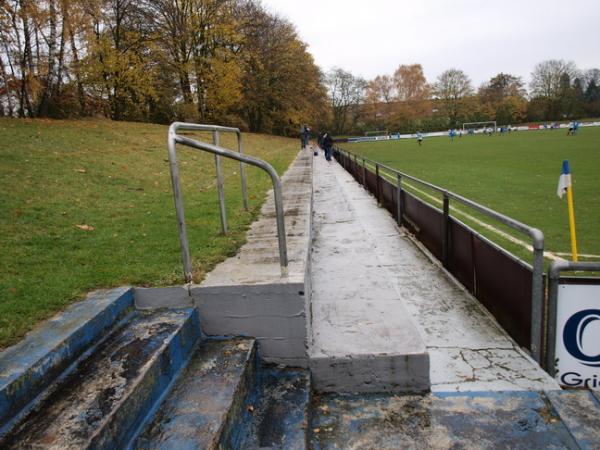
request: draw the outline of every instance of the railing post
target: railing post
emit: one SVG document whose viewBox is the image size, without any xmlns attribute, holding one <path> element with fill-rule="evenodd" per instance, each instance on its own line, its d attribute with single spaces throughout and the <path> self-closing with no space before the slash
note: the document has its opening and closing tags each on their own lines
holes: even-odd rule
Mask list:
<svg viewBox="0 0 600 450">
<path fill-rule="evenodd" d="M 219 155 L 215 155 L 215 161 L 217 184 L 219 202 L 220 212 L 220 216 L 222 228 L 222 233 L 227 234 L 228 230 L 226 212 L 225 203 L 224 188 L 222 171 L 221 166 L 221 160 Z M 213 131 L 213 144 L 216 146 L 220 146 L 220 137 L 218 131 Z"/>
<path fill-rule="evenodd" d="M 443 218 L 442 251 L 442 262 L 444 267 L 448 267 L 449 251 L 449 239 L 450 235 L 449 212 L 449 198 L 446 192 L 443 195 Z"/>
<path fill-rule="evenodd" d="M 555 357 L 556 323 L 558 288 L 560 274 L 561 264 L 552 263 L 548 271 L 548 281 L 549 285 L 548 290 L 548 324 L 546 332 L 546 352 L 545 369 L 551 376 L 555 377 Z"/>
<path fill-rule="evenodd" d="M 183 198 L 180 188 L 179 176 L 176 155 L 175 131 L 170 126 L 168 134 L 168 150 L 171 178 L 178 225 L 179 236 L 181 248 L 184 277 L 186 283 L 190 283 L 193 281 L 192 272 L 192 267 L 186 228 Z"/>
<path fill-rule="evenodd" d="M 246 179 L 245 170 L 245 166 L 243 162 L 240 162 L 240 170 L 241 184 L 242 194 L 243 206 L 246 211 L 248 211 L 248 199 Z M 241 132 L 237 132 L 238 140 L 238 152 L 243 155 L 243 150 L 242 137 Z"/>
<path fill-rule="evenodd" d="M 534 256 L 532 279 L 532 306 L 531 329 L 531 350 L 533 359 L 539 364 L 542 364 L 542 333 L 544 309 L 543 269 L 543 263 L 544 241 L 543 233 L 536 229 L 532 229 L 533 239 Z"/>
<path fill-rule="evenodd" d="M 366 175 L 366 162 L 364 156 L 362 159 L 362 183 L 364 188 L 368 190 L 367 188 Z"/>
<path fill-rule="evenodd" d="M 379 164 L 377 163 L 375 164 L 376 174 L 376 195 L 377 201 L 380 205 L 381 204 L 380 197 L 380 190 L 379 171 Z"/>
<path fill-rule="evenodd" d="M 397 222 L 400 227 L 402 225 L 403 207 L 401 193 L 402 195 L 402 177 L 400 173 L 397 173 Z"/>
</svg>

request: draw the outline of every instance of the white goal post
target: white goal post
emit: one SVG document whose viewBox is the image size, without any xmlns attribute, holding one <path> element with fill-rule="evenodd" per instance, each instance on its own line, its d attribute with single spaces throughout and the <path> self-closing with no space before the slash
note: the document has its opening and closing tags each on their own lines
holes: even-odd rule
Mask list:
<svg viewBox="0 0 600 450">
<path fill-rule="evenodd" d="M 463 132 L 467 131 L 466 130 L 471 128 L 475 129 L 479 129 L 481 128 L 486 129 L 491 126 L 493 129 L 494 133 L 497 132 L 497 122 L 495 121 L 484 121 L 482 122 L 471 122 L 463 123 Z"/>
</svg>

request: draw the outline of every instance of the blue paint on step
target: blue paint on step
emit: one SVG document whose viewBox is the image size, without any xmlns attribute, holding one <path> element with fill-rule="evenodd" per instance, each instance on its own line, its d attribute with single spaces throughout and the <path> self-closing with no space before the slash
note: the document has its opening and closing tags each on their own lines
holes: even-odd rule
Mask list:
<svg viewBox="0 0 600 450">
<path fill-rule="evenodd" d="M 50 385 L 91 346 L 101 339 L 121 319 L 133 308 L 133 290 L 129 287 L 93 292 L 84 300 L 71 305 L 64 311 L 45 322 L 42 326 L 31 332 L 19 343 L 0 353 L 0 436 L 6 433 L 13 424 L 12 418 L 18 415 L 22 410 L 30 408 L 39 394 Z"/>
<path fill-rule="evenodd" d="M 257 373 L 256 386 L 247 400 L 245 410 L 226 447 L 237 449 L 261 448 L 282 449 L 306 449 L 309 424 L 310 384 L 310 376 L 308 370 L 296 369 L 284 369 L 271 366 L 262 366 Z"/>
<path fill-rule="evenodd" d="M 17 448 L 42 446 L 48 448 L 76 447 L 81 448 L 123 448 L 130 440 L 146 416 L 147 411 L 151 409 L 191 354 L 200 334 L 198 314 L 194 308 L 175 311 L 160 311 L 137 313 L 128 325 L 114 331 L 78 369 L 57 389 L 46 399 L 42 405 L 0 442 L 0 448 Z"/>
</svg>

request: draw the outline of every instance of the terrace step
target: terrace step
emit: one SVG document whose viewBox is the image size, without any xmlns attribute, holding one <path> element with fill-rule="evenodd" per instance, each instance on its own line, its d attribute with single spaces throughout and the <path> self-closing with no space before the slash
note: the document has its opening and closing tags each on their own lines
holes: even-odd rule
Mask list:
<svg viewBox="0 0 600 450">
<path fill-rule="evenodd" d="M 31 332 L 20 342 L 0 353 L 0 438 L 7 433 L 34 407 L 40 403 L 59 379 L 74 371 L 79 363 L 120 323 L 128 320 L 133 309 L 133 290 L 128 287 L 92 292 L 87 298 L 68 307 Z"/>
<path fill-rule="evenodd" d="M 121 448 L 126 446 L 186 360 L 199 338 L 200 331 L 197 312 L 193 308 L 175 311 L 137 312 L 127 325 L 113 331 L 102 344 L 39 405 L 31 414 L 0 441 L 0 449 L 42 447 L 52 449 L 77 448 Z"/>
<path fill-rule="evenodd" d="M 600 415 L 600 404 L 595 403 L 588 392 L 568 393 L 568 399 L 563 392 L 514 391 L 510 392 L 479 392 L 397 396 L 388 394 L 350 395 L 331 394 L 315 398 L 312 427 L 311 446 L 314 450 L 348 448 L 404 448 L 435 449 L 460 448 L 498 449 L 514 448 L 523 449 L 561 449 L 598 448 L 598 423 Z M 575 413 L 581 407 L 585 412 Z M 587 397 L 583 403 L 581 397 Z"/>
<path fill-rule="evenodd" d="M 265 366 L 258 371 L 256 386 L 246 402 L 246 408 L 226 447 L 237 449 L 255 449 L 259 448 L 299 450 L 308 448 L 309 410 L 311 392 L 309 371 L 301 369 L 280 369 L 276 367 Z"/>
<path fill-rule="evenodd" d="M 221 442 L 227 440 L 231 429 L 231 425 L 240 414 L 247 394 L 251 388 L 254 376 L 256 355 L 255 339 L 243 338 L 236 338 L 225 340 L 210 340 L 203 342 L 193 356 L 189 364 L 158 411 L 156 417 L 147 425 L 135 444 L 136 449 L 218 448 Z"/>
</svg>

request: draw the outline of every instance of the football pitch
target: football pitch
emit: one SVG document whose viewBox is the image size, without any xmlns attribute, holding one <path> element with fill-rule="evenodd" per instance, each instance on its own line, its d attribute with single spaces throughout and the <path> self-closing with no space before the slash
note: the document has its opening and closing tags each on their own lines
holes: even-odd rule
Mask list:
<svg viewBox="0 0 600 450">
<path fill-rule="evenodd" d="M 556 190 L 563 159 L 570 161 L 573 180 L 578 250 L 584 260 L 600 260 L 600 127 L 581 128 L 577 136 L 566 136 L 566 130 L 519 131 L 504 135 L 485 136 L 481 135 L 456 137 L 452 143 L 448 137 L 425 138 L 422 147 L 413 139 L 345 144 L 341 148 L 389 166 L 464 196 L 543 231 L 545 236 L 545 250 L 570 260 L 570 243 L 566 196 L 561 200 L 557 197 Z M 529 262 L 531 254 L 518 244 L 501 234 L 507 233 L 529 243 L 529 238 L 477 213 L 465 206 L 451 203 L 451 210 L 461 220 Z M 407 189 L 436 207 L 441 208 L 440 195 L 419 185 L 409 184 Z"/>
</svg>

